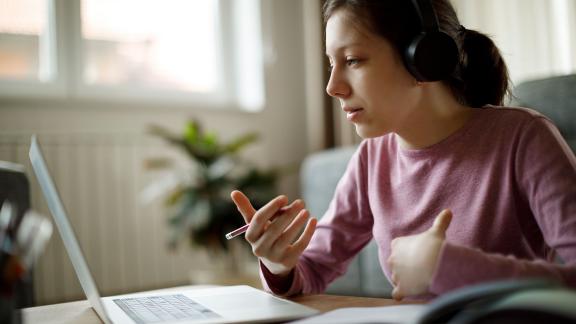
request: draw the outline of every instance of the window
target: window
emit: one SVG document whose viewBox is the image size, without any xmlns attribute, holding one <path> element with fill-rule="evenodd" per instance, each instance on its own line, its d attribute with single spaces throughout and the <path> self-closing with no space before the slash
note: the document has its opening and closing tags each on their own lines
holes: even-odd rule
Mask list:
<svg viewBox="0 0 576 324">
<path fill-rule="evenodd" d="M 57 96 L 63 94 L 57 70 L 55 55 L 54 31 L 52 20 L 50 19 L 51 3 L 45 0 L 0 0 L 0 93 L 10 95 L 27 94 L 50 95 Z"/>
<path fill-rule="evenodd" d="M 46 68 L 46 62 L 40 63 L 40 59 L 46 56 L 41 54 L 40 45 L 47 35 L 47 4 L 40 0 L 32 0 L 10 1 L 1 0 L 0 7 L 5 10 L 0 10 L 0 76 L 4 78 L 10 78 L 18 80 L 29 80 L 33 79 L 44 80 L 49 80 L 49 75 Z"/>
<path fill-rule="evenodd" d="M 253 110 L 261 108 L 263 104 L 263 71 L 259 8 L 259 0 L 0 0 L 0 83 L 6 90 L 1 90 L 3 95 L 38 95 L 85 99 L 89 98 L 121 100 L 153 100 L 227 106 L 234 105 Z"/>
<path fill-rule="evenodd" d="M 216 34 L 218 9 L 216 0 L 191 1 L 187 0 L 126 0 L 122 1 L 112 0 L 83 0 L 81 8 L 82 32 L 82 50 L 84 54 L 84 61 L 82 75 L 84 81 L 89 84 L 140 84 L 202 92 L 209 92 L 214 90 L 216 86 L 217 60 L 218 47 Z"/>
</svg>

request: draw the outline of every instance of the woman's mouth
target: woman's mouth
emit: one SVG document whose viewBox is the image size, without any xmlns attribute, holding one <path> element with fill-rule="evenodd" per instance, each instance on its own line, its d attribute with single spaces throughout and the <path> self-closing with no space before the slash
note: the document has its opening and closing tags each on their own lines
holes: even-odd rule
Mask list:
<svg viewBox="0 0 576 324">
<path fill-rule="evenodd" d="M 361 113 L 363 112 L 363 108 L 354 108 L 346 107 L 342 109 L 346 112 L 347 121 L 353 122 L 357 121 L 360 117 Z"/>
</svg>

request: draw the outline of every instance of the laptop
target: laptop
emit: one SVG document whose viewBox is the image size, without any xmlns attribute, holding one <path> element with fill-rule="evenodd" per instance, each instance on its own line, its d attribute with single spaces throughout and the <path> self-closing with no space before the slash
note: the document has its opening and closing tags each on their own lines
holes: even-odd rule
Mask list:
<svg viewBox="0 0 576 324">
<path fill-rule="evenodd" d="M 192 289 L 178 288 L 160 292 L 145 292 L 106 297 L 101 297 L 70 223 L 56 188 L 49 173 L 36 136 L 32 136 L 29 155 L 32 166 L 82 288 L 90 304 L 102 321 L 106 323 L 227 323 L 285 321 L 315 315 L 318 311 L 296 303 L 276 297 L 263 291 L 244 285 Z"/>
</svg>

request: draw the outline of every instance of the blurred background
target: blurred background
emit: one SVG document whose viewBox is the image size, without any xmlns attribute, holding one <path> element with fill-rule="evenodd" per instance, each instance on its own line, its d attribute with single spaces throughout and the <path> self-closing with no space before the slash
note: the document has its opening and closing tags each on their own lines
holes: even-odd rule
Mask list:
<svg viewBox="0 0 576 324">
<path fill-rule="evenodd" d="M 205 129 L 207 143 L 231 142 L 247 132 L 257 133 L 259 139 L 234 153 L 261 170 L 282 167 L 290 170 L 277 177 L 276 191 L 295 199 L 301 196 L 298 168 L 305 158 L 315 152 L 356 143 L 360 140 L 324 92 L 327 77 L 324 57 L 321 0 L 0 0 L 0 160 L 20 163 L 28 169 L 32 208 L 48 215 L 48 210 L 28 163 L 28 148 L 31 134 L 38 134 L 50 167 L 79 240 L 103 295 L 194 283 L 221 283 L 223 279 L 198 275 L 225 266 L 215 260 L 229 256 L 187 239 L 174 250 L 167 245 L 173 228 L 168 225 L 166 199 L 161 195 L 168 190 L 175 170 L 188 170 L 192 157 L 149 131 L 153 124 L 193 142 L 187 122 L 194 119 Z M 491 34 L 506 59 L 514 85 L 527 81 L 572 73 L 576 70 L 576 0 L 452 0 L 465 27 Z M 32 272 L 35 303 L 40 305 L 84 298 L 57 232 Z M 236 273 L 239 282 L 258 285 L 254 266 L 251 272 Z M 154 168 L 149 165 L 169 160 L 169 168 Z M 250 265 L 254 260 L 244 255 Z"/>
</svg>

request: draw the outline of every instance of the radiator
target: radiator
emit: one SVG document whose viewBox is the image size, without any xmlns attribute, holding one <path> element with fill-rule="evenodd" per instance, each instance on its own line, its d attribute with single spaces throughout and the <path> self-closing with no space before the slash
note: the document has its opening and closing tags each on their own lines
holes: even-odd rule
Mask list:
<svg viewBox="0 0 576 324">
<path fill-rule="evenodd" d="M 160 199 L 144 205 L 139 198 L 144 188 L 159 178 L 161 171 L 146 170 L 145 163 L 146 159 L 171 156 L 178 157 L 175 149 L 158 140 L 144 135 L 124 134 L 84 134 L 39 134 L 39 139 L 47 162 L 89 266 L 102 295 L 107 295 L 189 284 L 190 272 L 205 266 L 211 258 L 202 249 L 193 249 L 185 241 L 177 251 L 169 251 L 167 247 L 168 231 L 166 212 Z M 85 298 L 56 229 L 46 249 L 35 265 L 33 272 L 35 296 L 38 305 L 81 299 Z M 16 162 L 26 166 L 31 187 L 31 207 L 52 219 L 29 162 L 28 157 L 30 134 L 24 132 L 17 134 L 0 133 L 0 160 Z"/>
</svg>

